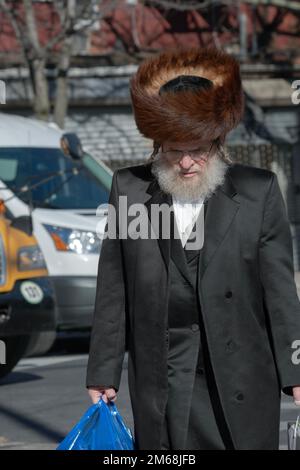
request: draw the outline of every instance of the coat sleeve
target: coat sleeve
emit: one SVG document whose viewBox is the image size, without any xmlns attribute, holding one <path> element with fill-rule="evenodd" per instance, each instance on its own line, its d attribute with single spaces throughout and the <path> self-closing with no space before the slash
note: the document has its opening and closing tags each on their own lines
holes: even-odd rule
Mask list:
<svg viewBox="0 0 300 470">
<path fill-rule="evenodd" d="M 284 393 L 292 396 L 292 386 L 300 385 L 300 364 L 296 364 L 292 359 L 294 350 L 293 342 L 300 339 L 300 306 L 294 276 L 292 240 L 290 227 L 284 202 L 278 182 L 276 174 L 273 174 L 266 198 L 259 249 L 260 275 L 263 288 L 264 304 L 274 353 L 281 387 Z"/>
<path fill-rule="evenodd" d="M 118 235 L 118 198 L 117 177 L 118 171 L 114 171 L 111 190 L 109 198 L 108 220 L 114 220 L 113 211 L 111 207 L 115 208 L 116 218 L 116 237 L 106 236 L 103 241 L 99 259 L 95 304 L 86 380 L 86 387 L 97 386 L 119 389 L 126 344 L 125 309 L 125 289 L 121 241 Z M 105 231 L 107 231 L 108 223 L 107 221 Z"/>
</svg>

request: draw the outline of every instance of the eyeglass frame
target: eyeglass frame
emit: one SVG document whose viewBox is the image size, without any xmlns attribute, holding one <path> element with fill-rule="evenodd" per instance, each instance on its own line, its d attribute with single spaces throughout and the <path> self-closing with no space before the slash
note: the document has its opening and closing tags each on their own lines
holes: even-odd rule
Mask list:
<svg viewBox="0 0 300 470">
<path fill-rule="evenodd" d="M 181 150 L 177 149 L 173 150 L 161 151 L 158 153 L 161 155 L 165 155 L 170 152 L 180 152 L 181 156 L 177 158 L 171 157 L 172 162 L 176 162 L 180 161 L 184 154 L 185 155 L 186 154 L 190 156 L 192 160 L 197 161 L 206 160 L 202 157 L 197 157 L 193 156 L 190 154 L 200 149 L 198 147 L 197 149 L 187 150 Z M 208 158 L 212 150 L 213 146 L 218 144 L 219 139 L 214 139 L 211 144 L 209 150 L 206 152 L 202 152 L 204 153 L 202 155 L 205 153 Z"/>
</svg>

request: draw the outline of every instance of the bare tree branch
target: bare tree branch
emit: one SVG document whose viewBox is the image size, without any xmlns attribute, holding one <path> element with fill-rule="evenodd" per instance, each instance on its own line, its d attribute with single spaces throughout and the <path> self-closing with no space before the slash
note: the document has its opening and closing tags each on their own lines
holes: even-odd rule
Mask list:
<svg viewBox="0 0 300 470">
<path fill-rule="evenodd" d="M 65 17 L 65 21 L 61 26 L 61 30 L 56 36 L 49 40 L 45 46 L 45 51 L 47 52 L 51 51 L 54 47 L 62 42 L 66 36 L 69 37 L 75 36 L 80 34 L 94 26 L 94 24 L 98 22 L 109 13 L 115 9 L 119 2 L 119 0 L 112 0 L 109 2 L 101 2 L 99 7 L 98 12 L 95 11 L 91 18 L 87 20 L 80 26 L 77 24 L 76 26 L 76 21 L 82 18 L 84 14 L 88 12 L 87 8 L 89 7 L 91 3 L 90 1 L 86 1 L 84 6 L 82 10 L 76 13 L 75 18 L 71 21 L 67 14 Z"/>
<path fill-rule="evenodd" d="M 32 49 L 32 53 L 35 57 L 39 57 L 43 56 L 40 44 L 38 34 L 38 30 L 36 22 L 34 9 L 33 5 L 32 0 L 23 0 L 25 17 L 26 24 L 26 28 L 29 42 Z"/>
<path fill-rule="evenodd" d="M 20 22 L 19 24 L 16 9 L 11 9 L 11 8 L 7 3 L 5 0 L 0 0 L 0 9 L 7 17 L 10 21 L 16 35 L 16 37 L 20 44 L 22 43 L 22 31 L 20 27 Z"/>
</svg>

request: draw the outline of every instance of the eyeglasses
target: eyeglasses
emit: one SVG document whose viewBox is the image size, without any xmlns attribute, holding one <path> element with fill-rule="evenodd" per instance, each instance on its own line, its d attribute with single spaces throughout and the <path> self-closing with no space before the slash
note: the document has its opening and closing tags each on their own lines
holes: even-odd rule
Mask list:
<svg viewBox="0 0 300 470">
<path fill-rule="evenodd" d="M 190 150 L 178 150 L 174 149 L 165 151 L 161 151 L 160 154 L 169 160 L 176 162 L 180 161 L 183 156 L 185 155 L 189 155 L 193 160 L 197 161 L 206 160 L 209 156 L 213 147 L 216 142 L 214 141 L 213 141 L 208 149 L 206 146 L 206 148 L 200 147 L 196 149 Z"/>
</svg>

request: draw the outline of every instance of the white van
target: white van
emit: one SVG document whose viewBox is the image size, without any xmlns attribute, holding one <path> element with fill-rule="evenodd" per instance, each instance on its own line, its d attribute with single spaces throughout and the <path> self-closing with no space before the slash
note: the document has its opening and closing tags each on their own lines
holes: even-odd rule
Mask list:
<svg viewBox="0 0 300 470">
<path fill-rule="evenodd" d="M 107 203 L 112 179 L 112 172 L 106 165 L 96 160 L 79 148 L 77 153 L 72 151 L 72 145 L 80 143 L 74 134 L 66 134 L 69 138 L 61 140 L 64 132 L 54 125 L 27 118 L 0 113 L 0 199 L 4 199 L 7 210 L 15 217 L 32 215 L 26 219 L 32 221 L 33 233 L 37 239 L 44 256 L 49 274 L 53 283 L 58 309 L 58 330 L 83 330 L 91 327 L 95 297 L 98 260 L 101 247 L 101 239 L 96 234 L 96 226 L 100 223 L 104 230 L 107 213 L 105 209 L 96 215 L 96 209 L 101 205 Z"/>
</svg>

